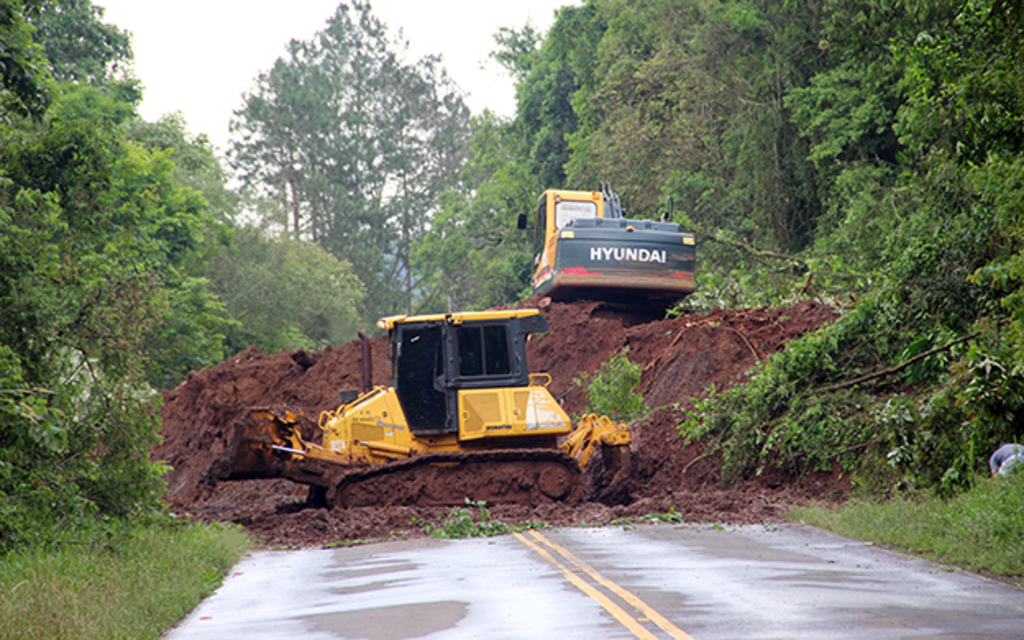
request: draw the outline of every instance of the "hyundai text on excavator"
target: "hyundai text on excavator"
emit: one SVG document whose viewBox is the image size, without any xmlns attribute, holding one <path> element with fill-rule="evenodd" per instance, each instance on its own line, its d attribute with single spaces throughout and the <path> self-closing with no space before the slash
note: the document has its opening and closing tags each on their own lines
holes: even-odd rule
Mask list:
<svg viewBox="0 0 1024 640">
<path fill-rule="evenodd" d="M 535 293 L 558 300 L 590 299 L 626 303 L 632 306 L 668 307 L 694 291 L 695 244 L 693 234 L 682 233 L 677 223 L 625 218 L 618 196 L 605 184 L 600 191 L 547 190 L 539 197 L 532 224 L 534 263 L 531 285 Z M 531 228 L 527 214 L 520 214 L 517 225 L 521 229 Z"/>
<path fill-rule="evenodd" d="M 392 386 L 371 386 L 369 341 L 363 333 L 363 390 L 341 390 L 340 407 L 319 416 L 320 444 L 303 439 L 298 414 L 283 407 L 253 409 L 238 425 L 227 457 L 210 479 L 285 477 L 311 486 L 309 502 L 317 506 L 422 505 L 460 504 L 465 500 L 535 505 L 548 502 L 576 503 L 582 499 L 620 500 L 630 469 L 628 428 L 605 417 L 587 415 L 576 428 L 549 392 L 550 375 L 527 371 L 526 337 L 549 329 L 546 320 L 536 309 L 387 317 L 377 323 L 390 334 L 393 375 Z"/>
</svg>

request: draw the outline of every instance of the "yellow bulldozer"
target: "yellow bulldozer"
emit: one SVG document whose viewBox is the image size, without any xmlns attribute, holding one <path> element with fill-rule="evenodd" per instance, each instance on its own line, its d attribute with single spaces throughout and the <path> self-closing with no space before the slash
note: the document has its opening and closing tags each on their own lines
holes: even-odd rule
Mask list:
<svg viewBox="0 0 1024 640">
<path fill-rule="evenodd" d="M 547 321 L 536 309 L 386 317 L 377 324 L 390 335 L 393 378 L 391 386 L 372 386 L 370 342 L 363 333 L 363 389 L 340 391 L 340 407 L 319 416 L 319 444 L 303 438 L 299 413 L 282 407 L 254 408 L 237 426 L 226 463 L 215 476 L 221 479 L 284 477 L 310 486 L 309 501 L 313 506 L 430 505 L 461 504 L 465 500 L 536 505 L 553 502 L 573 504 L 583 499 L 622 503 L 630 466 L 628 428 L 603 416 L 587 415 L 575 427 L 549 391 L 550 375 L 527 371 L 526 342 L 530 334 L 548 331 Z"/>
</svg>

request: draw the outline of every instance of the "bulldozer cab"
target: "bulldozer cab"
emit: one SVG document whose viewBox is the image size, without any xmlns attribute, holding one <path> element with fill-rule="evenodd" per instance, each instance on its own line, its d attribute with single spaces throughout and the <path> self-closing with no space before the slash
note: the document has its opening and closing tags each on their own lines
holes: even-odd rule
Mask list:
<svg viewBox="0 0 1024 640">
<path fill-rule="evenodd" d="M 535 310 L 515 310 L 411 317 L 400 316 L 381 320 L 381 327 L 389 329 L 392 343 L 393 385 L 411 432 L 417 435 L 437 435 L 459 432 L 458 391 L 462 389 L 481 389 L 523 387 L 529 386 L 529 374 L 526 363 L 525 343 L 528 333 L 548 330 L 546 320 Z"/>
</svg>

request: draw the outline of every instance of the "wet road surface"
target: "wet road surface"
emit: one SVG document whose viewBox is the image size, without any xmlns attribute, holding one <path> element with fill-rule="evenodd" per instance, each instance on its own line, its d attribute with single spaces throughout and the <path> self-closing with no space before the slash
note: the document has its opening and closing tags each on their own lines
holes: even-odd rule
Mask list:
<svg viewBox="0 0 1024 640">
<path fill-rule="evenodd" d="M 849 638 L 887 640 L 904 638 L 962 640 L 1024 639 L 1024 590 L 799 525 L 725 527 L 662 524 L 627 530 L 615 527 L 548 530 L 487 539 L 399 541 L 335 549 L 253 553 L 237 565 L 222 587 L 167 637 L 171 640 L 280 638 L 398 640 L 409 638 L 454 639 L 625 638 L 726 639 L 740 638 L 791 639 Z"/>
</svg>

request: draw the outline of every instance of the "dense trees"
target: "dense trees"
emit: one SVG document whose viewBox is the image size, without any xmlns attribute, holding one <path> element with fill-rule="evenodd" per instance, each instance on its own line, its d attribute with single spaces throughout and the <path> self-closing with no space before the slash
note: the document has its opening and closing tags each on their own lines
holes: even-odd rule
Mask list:
<svg viewBox="0 0 1024 640">
<path fill-rule="evenodd" d="M 113 128 L 82 120 L 68 121 L 45 116 L 39 124 L 24 120 L 4 127 L 0 161 L 3 173 L 0 207 L 0 376 L 3 380 L 0 402 L 0 535 L 4 547 L 72 535 L 93 516 L 113 517 L 156 508 L 160 470 L 147 461 L 147 448 L 154 443 L 157 423 L 140 348 L 147 333 L 158 325 L 172 292 L 163 285 L 174 272 L 175 252 L 192 243 L 192 230 L 180 216 L 190 208 L 189 196 L 160 181 L 158 159 L 117 136 Z"/>
<path fill-rule="evenodd" d="M 839 466 L 881 486 L 935 486 L 950 492 L 984 469 L 984 456 L 1001 442 L 1021 438 L 1024 410 L 1017 343 L 1019 281 L 1012 275 L 1022 249 L 1018 226 L 1021 193 L 1020 82 L 1022 59 L 1018 12 L 1006 3 L 974 0 L 967 2 L 934 2 L 908 7 L 900 3 L 828 3 L 835 18 L 821 25 L 827 64 L 787 98 L 796 124 L 811 144 L 809 157 L 819 177 L 823 209 L 816 222 L 814 244 L 802 253 L 820 292 L 856 294 L 856 302 L 834 326 L 791 346 L 748 385 L 711 402 L 691 429 L 720 437 L 733 475 L 743 475 L 769 459 L 799 469 Z"/>
<path fill-rule="evenodd" d="M 719 442 L 733 478 L 769 461 L 798 470 L 838 466 L 880 486 L 962 486 L 995 443 L 1024 436 L 1024 58 L 1024 18 L 1017 4 L 1003 0 L 800 0 L 782 3 L 759 0 L 592 0 L 560 9 L 548 34 L 526 28 L 500 31 L 495 55 L 516 82 L 517 115 L 509 120 L 469 112 L 435 58 L 409 63 L 366 3 L 342 4 L 312 40 L 292 42 L 237 110 L 230 161 L 244 187 L 236 194 L 211 146 L 175 115 L 150 124 L 135 114 L 141 88 L 130 74 L 131 40 L 87 0 L 0 0 L 0 440 L 0 548 L 59 539 L 121 517 L 156 511 L 161 469 L 145 458 L 157 429 L 157 388 L 174 386 L 185 374 L 254 343 L 266 349 L 337 344 L 384 314 L 512 304 L 528 293 L 529 248 L 514 222 L 546 187 L 590 188 L 611 179 L 632 216 L 671 215 L 698 237 L 699 290 L 684 307 L 778 303 L 811 296 L 843 306 L 843 318 L 766 363 L 748 384 L 705 401 L 686 429 Z"/>
<path fill-rule="evenodd" d="M 283 217 L 275 222 L 298 239 L 314 241 L 340 259 L 350 262 L 368 291 L 363 303 L 363 317 L 370 322 L 380 316 L 412 309 L 420 279 L 410 258 L 444 189 L 453 181 L 464 159 L 469 112 L 435 60 L 428 58 L 412 64 L 403 62 L 368 4 L 356 2 L 352 6 L 340 5 L 323 30 L 310 41 L 291 41 L 287 54 L 259 78 L 256 89 L 247 96 L 232 125 L 236 136 L 231 159 L 250 193 L 276 202 Z"/>
<path fill-rule="evenodd" d="M 159 398 L 154 389 L 176 386 L 189 370 L 210 366 L 254 339 L 273 349 L 345 340 L 356 324 L 352 308 L 363 290 L 347 266 L 313 246 L 261 236 L 234 224 L 239 199 L 226 187 L 227 176 L 204 137 L 189 136 L 179 116 L 148 124 L 136 115 L 139 85 L 126 70 L 131 61 L 127 34 L 102 21 L 102 11 L 86 0 L 56 0 L 0 5 L 0 30 L 4 30 L 0 171 L 0 551 L 27 544 L 48 544 L 81 540 L 83 535 L 117 532 L 121 519 L 159 514 L 162 466 L 147 459 L 159 426 Z M 248 289 L 255 265 L 267 265 L 277 271 Z M 272 314 L 253 314 L 254 301 L 277 306 Z"/>
<path fill-rule="evenodd" d="M 227 175 L 204 137 L 189 135 L 181 118 L 173 115 L 151 124 L 136 116 L 140 85 L 131 77 L 129 36 L 102 20 L 102 11 L 86 0 L 57 0 L 27 4 L 7 3 L 0 7 L 0 28 L 7 28 L 0 152 L 0 551 L 24 544 L 46 544 L 117 526 L 118 518 L 160 513 L 161 466 L 147 459 L 159 425 L 159 398 L 153 388 L 173 387 L 191 370 L 209 366 L 255 341 L 266 348 L 294 348 L 345 341 L 356 328 L 355 308 L 364 289 L 348 266 L 314 245 L 269 236 L 236 224 L 240 199 L 227 188 Z"/>
</svg>

